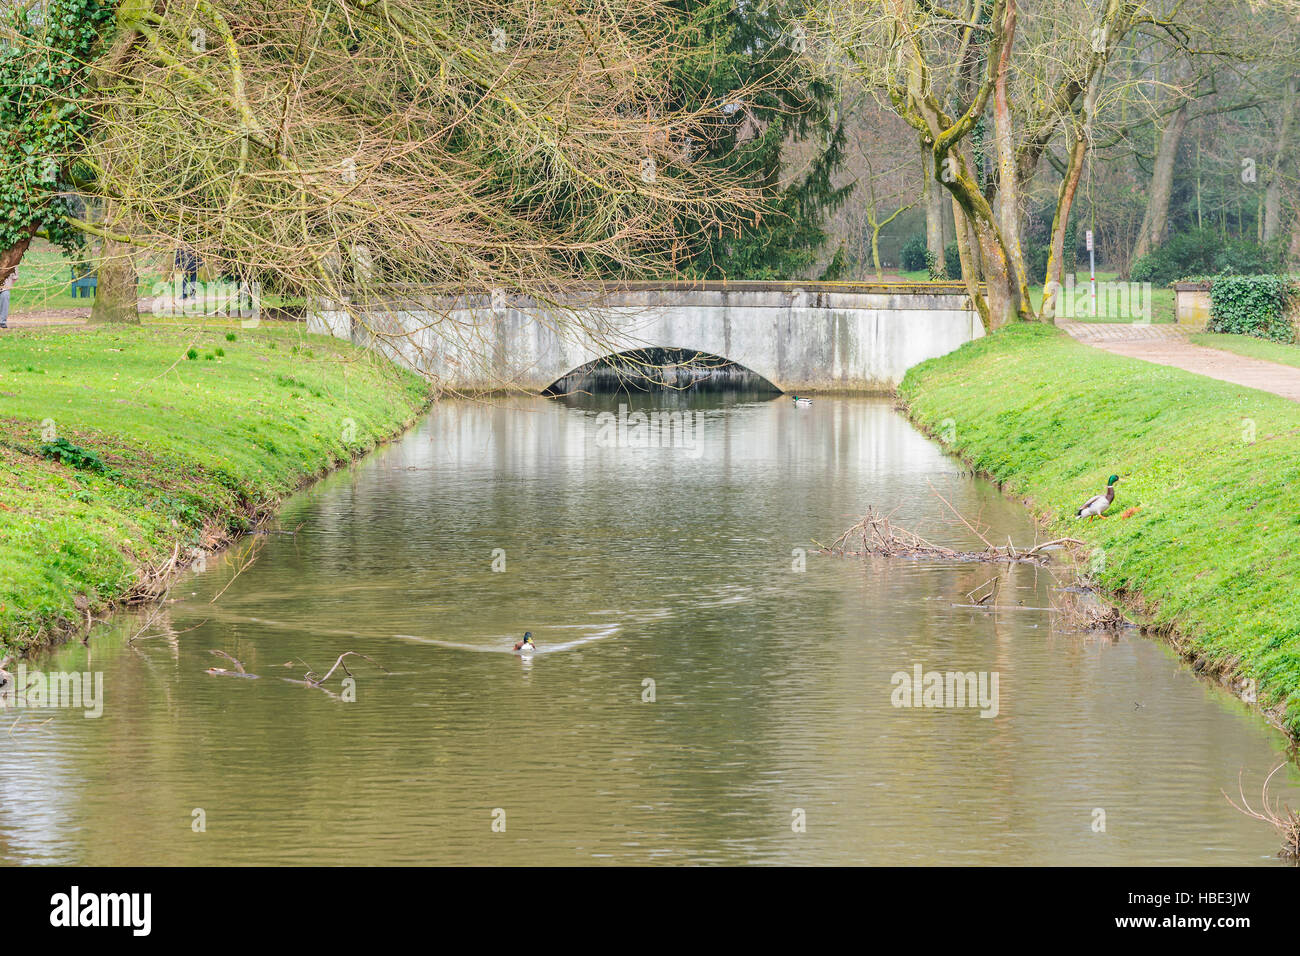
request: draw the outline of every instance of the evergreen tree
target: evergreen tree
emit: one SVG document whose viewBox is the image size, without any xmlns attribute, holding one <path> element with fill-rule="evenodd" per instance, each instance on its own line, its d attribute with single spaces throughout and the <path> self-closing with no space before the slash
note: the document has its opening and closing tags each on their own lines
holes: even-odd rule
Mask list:
<svg viewBox="0 0 1300 956">
<path fill-rule="evenodd" d="M 832 177 L 843 161 L 844 129 L 834 107 L 833 91 L 802 59 L 804 37 L 797 24 L 798 6 L 764 0 L 674 0 L 682 15 L 681 42 L 696 51 L 673 84 L 683 107 L 715 104 L 729 120 L 727 134 L 713 140 L 694 161 L 720 164 L 759 191 L 766 210 L 735 230 L 706 232 L 687 220 L 679 223 L 682 239 L 675 262 L 683 274 L 700 278 L 783 279 L 802 275 L 815 261 L 827 238 L 825 219 L 845 202 L 853 185 L 834 187 Z M 812 161 L 782 188 L 782 161 L 787 138 L 808 140 L 816 146 Z M 821 277 L 834 279 L 844 266 L 844 256 L 838 252 Z M 747 102 L 735 97 L 736 90 L 751 83 L 762 91 Z"/>
</svg>

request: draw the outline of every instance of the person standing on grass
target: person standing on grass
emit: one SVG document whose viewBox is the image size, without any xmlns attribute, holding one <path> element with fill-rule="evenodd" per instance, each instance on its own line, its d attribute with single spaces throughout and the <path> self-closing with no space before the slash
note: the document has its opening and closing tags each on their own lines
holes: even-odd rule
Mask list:
<svg viewBox="0 0 1300 956">
<path fill-rule="evenodd" d="M 181 275 L 181 293 L 180 298 L 182 302 L 191 298 L 197 290 L 197 284 L 199 263 L 197 253 L 191 248 L 187 246 L 182 246 L 176 250 L 174 258 L 174 270 Z"/>
<path fill-rule="evenodd" d="M 9 312 L 10 298 L 10 292 L 14 285 L 19 270 L 15 267 L 3 284 L 3 286 L 0 290 L 0 329 L 8 329 L 7 321 Z"/>
</svg>

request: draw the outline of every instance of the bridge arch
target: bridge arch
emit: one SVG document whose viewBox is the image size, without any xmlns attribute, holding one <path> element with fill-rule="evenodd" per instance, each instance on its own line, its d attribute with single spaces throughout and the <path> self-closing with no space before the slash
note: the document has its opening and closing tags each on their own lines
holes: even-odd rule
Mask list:
<svg viewBox="0 0 1300 956">
<path fill-rule="evenodd" d="M 723 356 L 672 346 L 659 346 L 614 353 L 592 361 L 570 371 L 542 390 L 544 395 L 559 396 L 585 392 L 647 391 L 651 390 L 712 391 L 721 389 L 779 394 L 781 390 L 762 375 Z"/>
</svg>

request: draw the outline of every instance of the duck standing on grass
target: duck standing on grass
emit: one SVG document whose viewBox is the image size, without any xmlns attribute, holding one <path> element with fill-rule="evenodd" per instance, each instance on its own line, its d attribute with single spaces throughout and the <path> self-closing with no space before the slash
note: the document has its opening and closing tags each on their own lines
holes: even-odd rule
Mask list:
<svg viewBox="0 0 1300 956">
<path fill-rule="evenodd" d="M 1120 478 L 1116 475 L 1111 475 L 1108 480 L 1107 488 L 1105 493 L 1097 495 L 1089 499 L 1076 513 L 1076 517 L 1097 517 L 1104 516 L 1104 512 L 1109 508 L 1115 497 L 1114 485 Z"/>
<path fill-rule="evenodd" d="M 530 654 L 535 650 L 535 646 L 532 640 L 531 632 L 526 632 L 522 640 L 514 644 L 513 650 L 525 654 Z"/>
</svg>

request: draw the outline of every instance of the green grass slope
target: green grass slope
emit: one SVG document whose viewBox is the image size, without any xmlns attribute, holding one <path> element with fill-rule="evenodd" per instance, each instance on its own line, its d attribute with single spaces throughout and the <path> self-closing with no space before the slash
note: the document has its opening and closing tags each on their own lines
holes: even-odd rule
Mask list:
<svg viewBox="0 0 1300 956">
<path fill-rule="evenodd" d="M 0 332 L 0 644 L 23 648 L 48 641 L 92 613 L 130 595 L 140 569 L 164 563 L 180 547 L 215 544 L 272 511 L 284 494 L 401 430 L 426 403 L 427 389 L 418 378 L 338 340 L 302 335 L 296 327 L 182 329 L 175 326 Z"/>
<path fill-rule="evenodd" d="M 1296 367 L 1300 367 L 1300 346 L 1261 339 L 1246 335 L 1211 333 L 1195 333 L 1188 338 L 1194 344 L 1231 352 L 1243 356 Z"/>
</svg>

